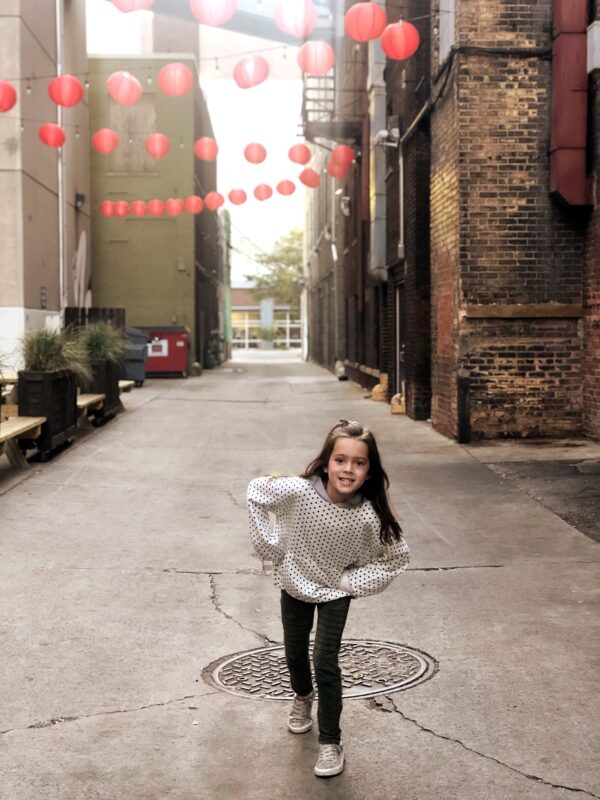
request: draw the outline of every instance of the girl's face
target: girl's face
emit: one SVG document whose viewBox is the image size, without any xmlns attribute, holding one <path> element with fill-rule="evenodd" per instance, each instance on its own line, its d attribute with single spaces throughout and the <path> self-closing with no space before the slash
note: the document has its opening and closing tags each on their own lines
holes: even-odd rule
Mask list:
<svg viewBox="0 0 600 800">
<path fill-rule="evenodd" d="M 369 469 L 368 447 L 366 443 L 355 438 L 340 437 L 335 440 L 333 449 L 327 465 L 328 479 L 326 489 L 329 496 L 333 502 L 342 502 L 349 499 L 354 493 L 358 491 L 368 477 Z"/>
</svg>

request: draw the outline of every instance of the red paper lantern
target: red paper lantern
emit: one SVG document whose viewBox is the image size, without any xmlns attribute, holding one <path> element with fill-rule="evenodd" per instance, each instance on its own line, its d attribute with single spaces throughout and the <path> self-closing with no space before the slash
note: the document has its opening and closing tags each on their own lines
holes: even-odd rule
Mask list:
<svg viewBox="0 0 600 800">
<path fill-rule="evenodd" d="M 366 42 L 378 38 L 384 30 L 387 22 L 387 18 L 384 9 L 374 2 L 358 2 L 347 11 L 345 17 L 345 30 L 349 37 L 358 42 Z"/>
<path fill-rule="evenodd" d="M 343 167 L 349 167 L 355 159 L 355 151 L 350 146 L 343 144 L 337 146 L 332 150 L 331 160 L 337 165 Z"/>
<path fill-rule="evenodd" d="M 61 126 L 53 123 L 46 123 L 39 128 L 38 136 L 43 143 L 51 147 L 57 148 L 63 145 L 66 139 L 65 133 Z"/>
<path fill-rule="evenodd" d="M 193 214 L 198 214 L 202 212 L 204 205 L 202 198 L 196 195 L 191 195 L 186 198 L 185 203 L 185 207 L 187 211 Z"/>
<path fill-rule="evenodd" d="M 48 87 L 48 93 L 51 100 L 58 105 L 65 107 L 71 107 L 77 105 L 82 99 L 84 95 L 84 86 L 77 78 L 69 74 L 65 74 L 52 79 Z"/>
<path fill-rule="evenodd" d="M 115 151 L 119 144 L 119 137 L 113 129 L 103 128 L 95 132 L 92 137 L 92 147 L 98 152 L 102 154 L 109 154 Z"/>
<path fill-rule="evenodd" d="M 190 8 L 192 13 L 201 23 L 213 26 L 217 26 L 223 24 L 228 21 L 235 15 L 237 8 L 236 0 L 190 0 Z"/>
<path fill-rule="evenodd" d="M 235 205 L 240 205 L 246 202 L 247 198 L 247 195 L 245 191 L 238 189 L 236 189 L 229 192 L 228 197 L 231 203 Z"/>
<path fill-rule="evenodd" d="M 289 149 L 288 154 L 290 160 L 296 163 L 304 165 L 309 162 L 312 156 L 310 149 L 304 144 L 296 144 Z"/>
<path fill-rule="evenodd" d="M 239 87 L 243 89 L 251 88 L 260 84 L 268 77 L 270 69 L 268 63 L 264 57 L 257 55 L 253 55 L 238 62 L 235 66 L 233 72 L 233 77 Z"/>
<path fill-rule="evenodd" d="M 122 200 L 114 202 L 113 206 L 114 210 L 114 214 L 119 217 L 122 218 L 126 217 L 129 213 L 129 202 Z"/>
<path fill-rule="evenodd" d="M 332 178 L 342 179 L 347 177 L 349 169 L 349 167 L 337 164 L 332 160 L 334 159 L 329 159 L 327 163 L 327 172 Z"/>
<path fill-rule="evenodd" d="M 204 201 L 207 208 L 211 211 L 215 211 L 223 205 L 224 199 L 222 195 L 218 192 L 209 192 L 205 197 Z"/>
<path fill-rule="evenodd" d="M 202 137 L 196 141 L 194 148 L 196 157 L 202 160 L 209 161 L 213 161 L 216 159 L 218 152 L 218 146 L 215 140 L 209 137 Z"/>
<path fill-rule="evenodd" d="M 123 105 L 132 105 L 138 102 L 143 93 L 142 86 L 138 79 L 126 71 L 117 71 L 110 76 L 107 80 L 107 86 L 110 96 L 117 102 Z"/>
<path fill-rule="evenodd" d="M 325 74 L 334 66 L 335 60 L 335 55 L 332 47 L 326 41 L 308 41 L 298 50 L 297 61 L 302 71 L 314 76 L 321 76 Z"/>
<path fill-rule="evenodd" d="M 272 196 L 273 192 L 272 188 L 266 184 L 260 184 L 255 187 L 254 192 L 254 196 L 260 201 L 264 201 L 268 199 Z"/>
<path fill-rule="evenodd" d="M 390 59 L 397 60 L 404 60 L 410 57 L 415 53 L 419 46 L 419 33 L 415 26 L 405 21 L 401 21 L 387 26 L 383 32 L 381 38 L 381 45 L 384 52 Z"/>
<path fill-rule="evenodd" d="M 147 209 L 145 202 L 141 200 L 136 200 L 131 203 L 130 208 L 130 212 L 133 216 L 140 217 L 145 217 Z"/>
<path fill-rule="evenodd" d="M 0 83 L 0 112 L 5 112 L 13 108 L 17 101 L 17 93 L 13 86 L 8 81 L 2 80 Z"/>
<path fill-rule="evenodd" d="M 247 161 L 255 164 L 262 163 L 265 159 L 267 155 L 267 152 L 263 145 L 256 143 L 249 143 L 244 150 L 244 155 Z"/>
<path fill-rule="evenodd" d="M 157 82 L 160 89 L 164 94 L 174 97 L 180 97 L 189 93 L 192 89 L 194 80 L 192 72 L 185 64 L 179 62 L 175 62 L 162 67 L 158 74 Z"/>
<path fill-rule="evenodd" d="M 153 4 L 155 0 L 112 0 L 114 6 L 121 11 L 127 13 L 139 10 L 145 10 L 150 8 Z"/>
<path fill-rule="evenodd" d="M 106 217 L 112 217 L 114 214 L 114 205 L 112 201 L 105 201 L 101 202 L 99 206 L 99 210 L 102 215 Z"/>
<path fill-rule="evenodd" d="M 151 199 L 147 204 L 147 211 L 152 215 L 157 217 L 161 216 L 164 212 L 164 204 L 161 200 L 157 199 Z"/>
<path fill-rule="evenodd" d="M 296 37 L 303 38 L 313 31 L 316 24 L 318 15 L 317 10 L 312 0 L 285 0 L 277 6 L 274 13 L 274 21 L 278 28 L 284 32 Z"/>
<path fill-rule="evenodd" d="M 306 186 L 310 188 L 316 188 L 320 183 L 320 176 L 314 169 L 310 168 L 306 168 L 299 174 L 299 180 Z"/>
<path fill-rule="evenodd" d="M 288 196 L 294 193 L 296 188 L 294 183 L 289 180 L 282 180 L 277 184 L 276 189 L 281 195 Z"/>
<path fill-rule="evenodd" d="M 167 213 L 173 216 L 177 216 L 183 212 L 184 208 L 184 201 L 180 198 L 170 198 L 166 201 L 165 206 Z"/>
<path fill-rule="evenodd" d="M 164 158 L 169 153 L 170 147 L 170 143 L 168 137 L 161 133 L 156 133 L 148 136 L 145 141 L 145 147 L 150 156 L 156 159 Z"/>
</svg>

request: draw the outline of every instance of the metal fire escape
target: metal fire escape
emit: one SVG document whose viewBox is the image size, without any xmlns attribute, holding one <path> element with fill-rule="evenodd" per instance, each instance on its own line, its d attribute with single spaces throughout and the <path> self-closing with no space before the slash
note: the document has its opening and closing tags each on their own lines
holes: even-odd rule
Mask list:
<svg viewBox="0 0 600 800">
<path fill-rule="evenodd" d="M 357 66 L 357 61 L 345 61 L 344 67 L 345 75 L 341 79 L 339 69 L 330 74 L 320 77 L 305 75 L 304 80 L 302 119 L 305 138 L 317 144 L 327 141 L 334 142 L 345 141 L 359 143 L 362 129 L 361 100 L 361 92 L 355 79 Z M 338 64 L 343 45 L 342 41 L 338 40 L 334 44 Z"/>
</svg>

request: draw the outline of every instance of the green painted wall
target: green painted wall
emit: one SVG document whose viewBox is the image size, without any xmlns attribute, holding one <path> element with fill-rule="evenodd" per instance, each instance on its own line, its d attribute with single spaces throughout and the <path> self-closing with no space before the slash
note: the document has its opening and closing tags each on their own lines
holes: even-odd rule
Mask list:
<svg viewBox="0 0 600 800">
<path fill-rule="evenodd" d="M 112 155 L 91 154 L 93 213 L 92 224 L 92 294 L 94 306 L 126 308 L 127 324 L 135 326 L 164 325 L 183 325 L 189 327 L 193 342 L 196 328 L 194 286 L 195 243 L 194 216 L 184 211 L 179 217 L 147 217 L 105 218 L 97 211 L 101 200 L 140 200 L 183 198 L 194 193 L 195 160 L 193 148 L 195 137 L 195 104 L 204 102 L 199 89 L 184 97 L 170 98 L 157 89 L 157 74 L 162 66 L 173 61 L 183 61 L 197 74 L 194 59 L 170 54 L 166 56 L 153 56 L 118 58 L 90 58 L 90 85 L 91 131 L 111 126 L 122 138 L 118 150 Z M 111 99 L 106 88 L 106 78 L 117 70 L 127 70 L 141 81 L 144 91 L 141 102 L 133 106 L 120 106 Z M 170 152 L 164 159 L 154 160 L 145 153 L 144 142 L 147 135 L 154 132 L 165 133 L 170 139 Z"/>
</svg>

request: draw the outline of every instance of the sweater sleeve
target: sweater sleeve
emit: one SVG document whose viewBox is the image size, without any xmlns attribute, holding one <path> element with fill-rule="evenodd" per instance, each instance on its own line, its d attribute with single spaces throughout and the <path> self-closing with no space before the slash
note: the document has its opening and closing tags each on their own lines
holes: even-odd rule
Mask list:
<svg viewBox="0 0 600 800">
<path fill-rule="evenodd" d="M 343 572 L 339 587 L 342 591 L 346 591 L 354 597 L 365 597 L 382 592 L 392 581 L 396 577 L 405 569 L 409 562 L 409 549 L 402 535 L 399 540 L 385 546 L 382 554 L 375 560 L 362 566 L 349 569 Z"/>
<path fill-rule="evenodd" d="M 249 483 L 247 494 L 247 500 L 249 519 L 250 537 L 255 550 L 260 557 L 271 561 L 276 564 L 282 561 L 285 551 L 284 544 L 281 540 L 279 526 L 271 526 L 269 512 L 273 512 L 277 516 L 284 508 L 293 493 L 288 479 L 267 477 L 258 477 Z"/>
</svg>

